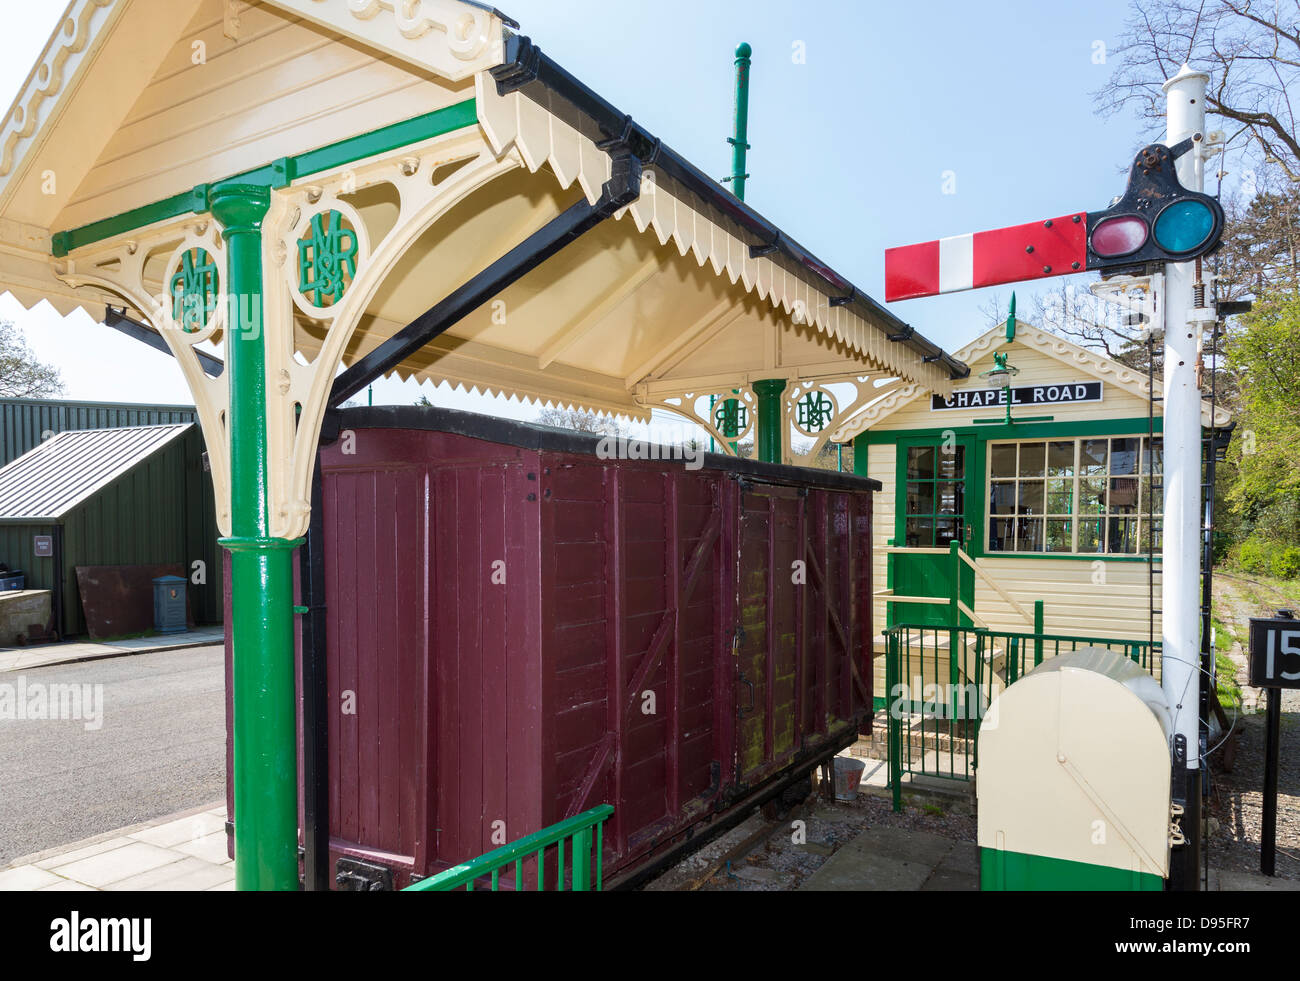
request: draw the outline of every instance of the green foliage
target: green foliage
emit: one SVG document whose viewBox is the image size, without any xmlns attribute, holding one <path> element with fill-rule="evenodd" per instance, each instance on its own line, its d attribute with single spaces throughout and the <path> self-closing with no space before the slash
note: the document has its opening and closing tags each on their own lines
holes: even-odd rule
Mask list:
<svg viewBox="0 0 1300 981">
<path fill-rule="evenodd" d="M 1229 556 L 1229 563 L 1244 572 L 1284 580 L 1300 579 L 1300 546 L 1290 544 L 1255 533 L 1233 549 Z"/>
<path fill-rule="evenodd" d="M 1300 546 L 1277 547 L 1273 552 L 1270 565 L 1270 574 L 1276 578 L 1290 580 L 1300 578 Z"/>
<path fill-rule="evenodd" d="M 1292 293 L 1272 293 L 1257 299 L 1254 311 L 1241 319 L 1243 328 L 1233 338 L 1228 350 L 1228 362 L 1240 386 L 1239 426 L 1228 456 L 1234 476 L 1226 500 L 1250 528 L 1285 545 L 1300 544 L 1300 356 L 1300 297 Z M 1248 571 L 1265 572 L 1268 568 L 1258 566 L 1253 547 L 1239 562 Z"/>
<path fill-rule="evenodd" d="M 1235 565 L 1245 572 L 1259 574 L 1269 573 L 1269 559 L 1267 547 L 1262 540 L 1252 537 L 1241 543 L 1236 550 Z"/>
<path fill-rule="evenodd" d="M 1216 688 L 1220 704 L 1226 709 L 1239 708 L 1241 704 L 1241 687 L 1235 682 L 1236 665 L 1224 650 L 1216 650 Z"/>
</svg>

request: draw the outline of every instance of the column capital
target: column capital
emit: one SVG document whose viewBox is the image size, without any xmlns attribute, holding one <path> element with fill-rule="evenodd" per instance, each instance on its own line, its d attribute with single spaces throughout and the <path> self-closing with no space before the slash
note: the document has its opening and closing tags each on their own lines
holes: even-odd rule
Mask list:
<svg viewBox="0 0 1300 981">
<path fill-rule="evenodd" d="M 225 184 L 214 189 L 209 195 L 209 209 L 214 218 L 222 225 L 222 236 L 228 240 L 232 234 L 260 232 L 263 221 L 270 207 L 270 188 L 265 185 L 251 184 Z"/>
<path fill-rule="evenodd" d="M 784 379 L 764 379 L 752 382 L 751 386 L 756 394 L 761 397 L 766 397 L 777 396 L 783 393 L 789 382 Z"/>
</svg>

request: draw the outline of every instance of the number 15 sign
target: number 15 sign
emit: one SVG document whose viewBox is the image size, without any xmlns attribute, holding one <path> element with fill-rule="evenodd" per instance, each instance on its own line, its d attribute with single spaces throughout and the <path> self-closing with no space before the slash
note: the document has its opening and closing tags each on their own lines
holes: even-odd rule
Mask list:
<svg viewBox="0 0 1300 981">
<path fill-rule="evenodd" d="M 1252 686 L 1262 688 L 1300 688 L 1300 620 L 1282 617 L 1275 619 L 1250 619 L 1250 682 Z"/>
</svg>

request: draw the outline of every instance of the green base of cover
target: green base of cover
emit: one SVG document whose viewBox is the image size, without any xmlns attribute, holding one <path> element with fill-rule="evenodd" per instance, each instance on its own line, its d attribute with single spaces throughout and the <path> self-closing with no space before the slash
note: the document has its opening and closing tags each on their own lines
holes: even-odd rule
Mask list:
<svg viewBox="0 0 1300 981">
<path fill-rule="evenodd" d="M 1164 880 L 1158 875 L 1065 860 L 981 847 L 981 890 L 986 891 L 1164 891 Z"/>
</svg>

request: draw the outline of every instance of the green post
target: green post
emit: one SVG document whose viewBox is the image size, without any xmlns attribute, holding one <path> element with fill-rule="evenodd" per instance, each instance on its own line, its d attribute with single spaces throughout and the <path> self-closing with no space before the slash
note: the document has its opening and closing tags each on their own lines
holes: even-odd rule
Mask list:
<svg viewBox="0 0 1300 981">
<path fill-rule="evenodd" d="M 886 712 L 888 771 L 893 810 L 896 814 L 902 811 L 901 787 L 902 767 L 902 707 L 899 703 L 897 690 L 900 685 L 900 656 L 898 632 L 891 630 L 886 632 Z"/>
<path fill-rule="evenodd" d="M 783 463 L 785 415 L 782 410 L 782 397 L 788 382 L 778 379 L 755 381 L 752 386 L 757 398 L 758 408 L 756 447 L 758 457 L 762 462 Z"/>
<path fill-rule="evenodd" d="M 863 434 L 854 438 L 853 469 L 854 474 L 858 476 L 869 476 L 869 456 L 870 448 Z M 894 542 L 890 541 L 891 547 Z"/>
<path fill-rule="evenodd" d="M 739 434 L 739 412 L 746 411 L 739 399 L 724 399 L 723 406 L 721 432 L 727 441 L 733 455 L 738 455 L 738 443 L 734 440 Z M 713 421 L 717 426 L 716 396 L 712 396 L 710 404 L 714 414 Z M 733 394 L 739 394 L 737 390 L 733 390 Z"/>
<path fill-rule="evenodd" d="M 963 624 L 963 615 L 959 606 L 961 589 L 962 564 L 959 541 L 952 541 L 950 545 L 950 557 L 952 564 L 952 593 L 950 599 L 950 623 L 953 628 L 949 630 L 949 686 L 951 715 L 949 720 L 955 720 L 960 683 L 959 666 L 964 650 L 965 633 L 959 629 Z"/>
<path fill-rule="evenodd" d="M 591 867 L 592 833 L 591 828 L 587 827 L 575 833 L 572 840 L 572 860 L 573 864 L 572 881 L 572 891 L 591 891 Z"/>
<path fill-rule="evenodd" d="M 1034 663 L 1037 667 L 1042 663 L 1043 655 L 1044 613 L 1044 600 L 1035 600 L 1034 607 L 1034 630 L 1035 634 L 1034 651 Z"/>
<path fill-rule="evenodd" d="M 747 43 L 741 43 L 736 50 L 735 136 L 729 140 L 733 148 L 733 163 L 731 180 L 733 185 L 733 192 L 738 199 L 744 202 L 747 176 L 747 152 L 750 147 L 747 141 L 750 72 L 752 61 L 752 47 Z"/>
<path fill-rule="evenodd" d="M 209 204 L 227 243 L 229 413 L 232 537 L 221 542 L 232 554 L 232 607 L 236 887 L 241 890 L 294 890 L 299 889 L 292 567 L 293 542 L 271 538 L 267 420 L 266 344 L 263 329 L 262 224 L 270 204 L 270 190 L 263 185 L 229 185 L 214 190 Z"/>
</svg>

